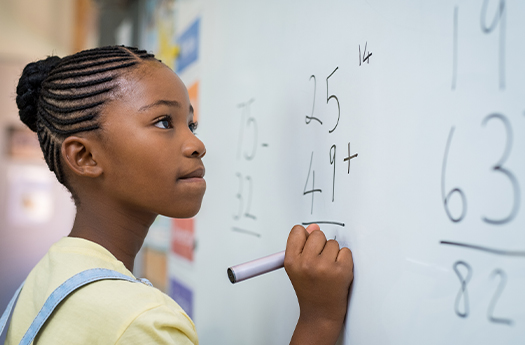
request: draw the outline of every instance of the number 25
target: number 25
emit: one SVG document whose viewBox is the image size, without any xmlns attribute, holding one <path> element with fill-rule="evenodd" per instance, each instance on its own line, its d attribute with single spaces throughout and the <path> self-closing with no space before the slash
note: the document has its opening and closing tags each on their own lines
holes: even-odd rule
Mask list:
<svg viewBox="0 0 525 345">
<path fill-rule="evenodd" d="M 337 103 L 338 108 L 338 112 L 337 121 L 335 125 L 329 132 L 330 133 L 334 132 L 338 125 L 340 118 L 340 104 L 338 99 L 336 95 L 332 94 L 333 95 L 329 95 L 329 87 L 328 83 L 329 79 L 338 69 L 338 67 L 336 67 L 332 73 L 326 78 L 326 91 L 327 89 L 326 103 L 328 104 L 331 99 L 335 99 Z M 315 103 L 316 93 L 316 79 L 315 75 L 311 75 L 309 80 L 313 79 L 314 83 L 314 92 L 312 109 L 311 114 L 310 116 L 306 115 L 305 120 L 306 124 L 310 124 L 312 120 L 314 120 L 318 122 L 322 125 L 323 123 L 320 119 L 314 116 Z"/>
</svg>

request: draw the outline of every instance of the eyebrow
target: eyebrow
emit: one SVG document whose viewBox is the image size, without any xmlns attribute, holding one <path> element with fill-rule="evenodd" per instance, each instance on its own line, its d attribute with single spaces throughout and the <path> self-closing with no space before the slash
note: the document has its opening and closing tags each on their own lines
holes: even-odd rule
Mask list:
<svg viewBox="0 0 525 345">
<path fill-rule="evenodd" d="M 181 104 L 177 101 L 173 100 L 159 100 L 155 102 L 141 107 L 139 110 L 140 111 L 144 111 L 157 106 L 164 105 L 174 107 L 181 108 Z"/>
<path fill-rule="evenodd" d="M 177 101 L 173 100 L 159 100 L 155 102 L 148 105 L 146 105 L 140 108 L 139 111 L 144 111 L 150 109 L 150 108 L 162 105 L 170 106 L 180 108 L 182 108 L 181 104 Z M 194 115 L 194 109 L 192 105 L 190 104 L 189 109 L 190 113 Z"/>
</svg>

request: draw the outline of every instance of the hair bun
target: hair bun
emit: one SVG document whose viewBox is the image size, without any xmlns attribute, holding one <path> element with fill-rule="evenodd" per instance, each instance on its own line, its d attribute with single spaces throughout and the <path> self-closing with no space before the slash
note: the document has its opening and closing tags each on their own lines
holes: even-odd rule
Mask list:
<svg viewBox="0 0 525 345">
<path fill-rule="evenodd" d="M 24 69 L 18 83 L 16 101 L 19 111 L 20 120 L 29 127 L 32 131 L 37 132 L 37 107 L 43 80 L 47 78 L 49 74 L 60 62 L 61 58 L 55 56 L 51 56 L 43 60 L 42 60 L 28 64 Z"/>
</svg>

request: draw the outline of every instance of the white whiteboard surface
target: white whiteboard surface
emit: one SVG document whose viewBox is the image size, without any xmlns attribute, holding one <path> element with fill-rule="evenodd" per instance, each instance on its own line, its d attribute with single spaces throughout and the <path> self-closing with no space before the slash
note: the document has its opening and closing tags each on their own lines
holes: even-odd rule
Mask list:
<svg viewBox="0 0 525 345">
<path fill-rule="evenodd" d="M 521 344 L 525 339 L 525 114 L 525 2 L 514 0 L 450 0 L 256 1 L 228 0 L 179 3 L 178 20 L 189 23 L 198 15 L 202 21 L 198 73 L 189 69 L 189 75 L 200 75 L 200 126 L 198 133 L 207 146 L 206 164 L 208 188 L 196 228 L 197 245 L 194 265 L 195 321 L 202 344 L 287 344 L 299 313 L 295 295 L 284 269 L 231 286 L 225 271 L 230 266 L 283 250 L 292 225 L 303 222 L 326 221 L 342 224 L 322 224 L 322 230 L 353 250 L 355 277 L 341 344 Z"/>
</svg>

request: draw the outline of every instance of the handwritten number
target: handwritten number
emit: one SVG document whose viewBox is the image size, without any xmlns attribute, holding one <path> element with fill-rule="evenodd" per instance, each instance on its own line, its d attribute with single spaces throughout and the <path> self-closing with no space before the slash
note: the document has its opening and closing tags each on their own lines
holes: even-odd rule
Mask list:
<svg viewBox="0 0 525 345">
<path fill-rule="evenodd" d="M 480 22 L 481 30 L 486 34 L 491 34 L 499 23 L 499 31 L 500 35 L 499 40 L 499 81 L 500 89 L 505 89 L 505 41 L 506 21 L 505 0 L 499 0 L 498 10 L 495 14 L 491 24 L 487 25 L 486 19 L 487 15 L 487 10 L 488 4 L 490 0 L 484 0 L 482 6 L 480 16 Z"/>
<path fill-rule="evenodd" d="M 329 133 L 332 133 L 337 127 L 339 122 L 340 116 L 340 104 L 338 99 L 336 95 L 329 95 L 328 86 L 328 80 L 338 69 L 338 67 L 336 67 L 334 71 L 326 78 L 327 90 L 327 105 L 331 99 L 335 99 L 337 103 L 338 109 L 338 115 L 336 125 L 330 131 L 329 129 Z"/>
<path fill-rule="evenodd" d="M 237 198 L 239 203 L 238 212 L 232 217 L 236 220 L 239 220 L 242 216 L 256 220 L 256 216 L 250 213 L 252 196 L 253 196 L 253 182 L 250 176 L 243 177 L 241 173 L 235 173 L 239 181 L 239 186 L 238 191 L 236 195 L 236 200 Z M 249 183 L 249 187 L 247 196 L 246 209 L 243 215 L 243 211 L 245 207 L 244 194 L 244 181 L 246 181 Z"/>
<path fill-rule="evenodd" d="M 499 4 L 497 13 L 495 13 L 495 15 L 490 26 L 487 26 L 486 21 L 487 10 L 488 4 L 490 0 L 484 0 L 482 6 L 481 12 L 480 21 L 481 28 L 484 33 L 489 33 L 493 32 L 497 25 L 501 20 L 501 18 L 504 12 L 505 6 L 505 0 L 499 0 Z"/>
<path fill-rule="evenodd" d="M 236 173 L 236 175 L 239 180 L 239 187 L 236 197 L 238 199 L 239 203 L 239 212 L 232 217 L 236 220 L 240 219 L 241 214 L 242 216 L 243 204 L 243 196 L 242 198 L 243 192 L 243 181 L 242 176 L 240 173 Z"/>
<path fill-rule="evenodd" d="M 334 127 L 330 130 L 329 129 L 329 133 L 332 133 L 337 128 L 340 118 L 340 104 L 338 99 L 336 95 L 329 95 L 328 84 L 329 78 L 338 70 L 337 66 L 334 71 L 326 78 L 326 86 L 327 94 L 326 103 L 328 104 L 331 99 L 335 99 L 337 103 L 338 109 L 338 114 L 337 121 Z M 310 124 L 312 120 L 314 120 L 318 122 L 322 125 L 323 123 L 320 119 L 314 116 L 315 103 L 316 93 L 316 79 L 315 75 L 311 75 L 310 80 L 314 79 L 314 94 L 311 114 L 310 116 L 306 115 L 305 120 L 306 124 Z"/>
<path fill-rule="evenodd" d="M 336 164 L 336 146 L 335 144 L 331 146 L 330 151 L 330 164 L 333 165 L 333 187 L 332 198 L 332 202 L 334 202 L 335 188 L 335 182 Z"/>
<path fill-rule="evenodd" d="M 257 146 L 258 138 L 258 129 L 256 120 L 252 117 L 249 117 L 246 124 L 246 127 L 249 127 L 251 123 L 252 124 L 254 133 L 254 138 L 253 140 L 251 153 L 249 154 L 245 152 L 244 155 L 245 159 L 250 160 L 252 160 L 255 156 Z"/>
<path fill-rule="evenodd" d="M 472 272 L 470 265 L 463 261 L 457 261 L 453 266 L 453 268 L 460 281 L 461 287 L 457 295 L 455 302 L 455 311 L 458 316 L 464 318 L 469 315 L 469 303 L 467 285 L 471 278 Z M 468 271 L 465 278 L 459 268 L 461 265 Z M 463 311 L 460 310 L 461 301 L 463 301 Z"/>
<path fill-rule="evenodd" d="M 481 219 L 490 224 L 500 225 L 509 222 L 514 219 L 518 212 L 520 201 L 520 188 L 517 180 L 513 173 L 503 167 L 503 165 L 509 156 L 512 145 L 512 128 L 507 118 L 500 114 L 495 113 L 486 116 L 481 124 L 485 126 L 487 122 L 493 119 L 497 119 L 503 122 L 506 130 L 507 138 L 505 149 L 503 154 L 499 161 L 491 168 L 495 171 L 499 172 L 507 176 L 513 186 L 514 196 L 514 203 L 509 215 L 507 217 L 500 219 L 492 219 L 485 217 Z"/>
<path fill-rule="evenodd" d="M 463 261 L 458 261 L 454 263 L 453 268 L 460 281 L 461 286 L 456 297 L 455 304 L 455 311 L 458 316 L 464 318 L 468 317 L 470 310 L 467 286 L 472 276 L 472 270 L 469 264 Z M 494 316 L 494 310 L 499 299 L 505 287 L 507 280 L 506 274 L 502 269 L 497 269 L 492 272 L 491 277 L 494 278 L 498 275 L 500 279 L 498 286 L 489 304 L 487 312 L 487 316 L 490 322 L 509 325 L 510 327 L 513 323 L 512 319 L 500 318 Z M 466 270 L 465 274 L 464 276 L 463 271 Z M 463 270 L 459 268 L 463 266 Z"/>
<path fill-rule="evenodd" d="M 312 171 L 313 153 L 312 151 L 309 169 L 305 186 L 303 193 L 303 195 L 310 194 L 312 194 L 311 209 L 311 215 L 313 212 L 314 195 L 316 192 L 321 193 L 322 193 L 322 189 L 315 189 L 315 171 Z M 310 176 L 310 173 L 312 173 L 312 189 L 308 190 L 307 189 L 308 184 Z"/>
<path fill-rule="evenodd" d="M 252 180 L 250 176 L 246 176 L 245 179 L 249 184 L 248 200 L 246 210 L 244 216 L 255 220 L 256 218 L 257 217 L 250 213 L 252 196 L 253 192 L 253 184 Z"/>
<path fill-rule="evenodd" d="M 253 129 L 253 139 L 252 148 L 250 153 L 244 152 L 243 157 L 247 160 L 252 160 L 255 158 L 256 150 L 258 142 L 258 128 L 256 119 L 250 115 L 250 106 L 254 99 L 250 99 L 249 101 L 242 103 L 238 104 L 238 108 L 242 108 L 241 119 L 241 123 L 239 136 L 237 156 L 238 160 L 241 156 L 241 154 L 244 141 L 244 134 L 245 128 L 252 127 Z M 245 122 L 246 115 L 247 117 Z"/>
<path fill-rule="evenodd" d="M 322 126 L 322 121 L 318 118 L 313 116 L 314 114 L 315 103 L 316 93 L 316 79 L 315 75 L 311 75 L 310 78 L 311 81 L 313 77 L 314 83 L 314 92 L 312 108 L 311 114 L 309 117 L 308 114 L 305 118 L 306 125 L 307 124 L 311 124 L 309 123 L 313 120 L 318 121 Z"/>
<path fill-rule="evenodd" d="M 493 316 L 495 307 L 497 302 L 501 295 L 506 284 L 507 279 L 506 275 L 504 271 L 500 269 L 493 270 L 492 277 L 500 276 L 500 281 L 491 301 L 488 310 L 487 315 L 490 322 L 503 324 L 510 325 L 514 324 L 512 320 L 503 318 L 498 318 Z"/>
<path fill-rule="evenodd" d="M 459 222 L 465 217 L 467 209 L 467 204 L 465 195 L 461 189 L 457 188 L 452 189 L 448 194 L 445 194 L 445 176 L 447 160 L 451 142 L 452 138 L 455 129 L 456 128 L 452 127 L 449 134 L 446 146 L 442 167 L 441 185 L 442 195 L 445 210 L 447 215 L 452 222 Z M 449 203 L 450 199 L 454 193 L 458 193 L 460 195 L 462 202 L 462 211 L 460 217 L 454 217 L 451 213 L 449 209 Z"/>
<path fill-rule="evenodd" d="M 359 65 L 360 67 L 362 63 L 367 62 L 369 65 L 370 60 L 369 60 L 372 55 L 369 51 L 367 55 L 367 42 L 365 42 L 365 45 L 364 50 L 362 56 L 361 53 L 360 44 L 359 47 Z"/>
<path fill-rule="evenodd" d="M 365 45 L 363 55 L 363 62 L 367 62 L 369 65 L 370 60 L 369 59 L 372 55 L 373 54 L 369 52 L 367 55 L 367 42 L 365 42 Z"/>
</svg>

